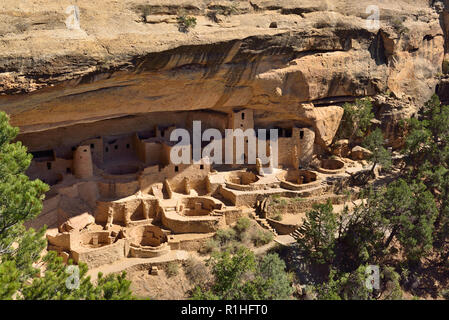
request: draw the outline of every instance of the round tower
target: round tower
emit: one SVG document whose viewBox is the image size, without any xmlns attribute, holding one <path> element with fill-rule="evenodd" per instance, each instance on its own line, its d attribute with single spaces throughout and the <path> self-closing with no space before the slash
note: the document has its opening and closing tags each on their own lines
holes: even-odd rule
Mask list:
<svg viewBox="0 0 449 320">
<path fill-rule="evenodd" d="M 82 145 L 84 146 L 80 146 L 75 150 L 73 160 L 73 165 L 75 177 L 82 179 L 89 178 L 93 176 L 93 168 L 91 151 L 90 146 L 86 145 Z"/>
</svg>

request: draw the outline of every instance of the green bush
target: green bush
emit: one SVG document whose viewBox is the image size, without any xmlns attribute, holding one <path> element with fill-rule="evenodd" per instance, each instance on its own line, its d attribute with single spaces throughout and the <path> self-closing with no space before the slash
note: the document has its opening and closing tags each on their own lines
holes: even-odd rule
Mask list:
<svg viewBox="0 0 449 320">
<path fill-rule="evenodd" d="M 177 17 L 178 29 L 180 31 L 186 33 L 190 31 L 190 29 L 195 27 L 197 23 L 197 21 L 195 17 L 182 15 Z"/>
<path fill-rule="evenodd" d="M 235 240 L 237 236 L 236 231 L 233 229 L 229 228 L 227 229 L 221 229 L 216 232 L 216 237 L 219 242 L 223 245 L 230 241 Z"/>
<path fill-rule="evenodd" d="M 232 240 L 228 242 L 222 247 L 223 251 L 229 251 L 230 253 L 234 253 L 238 251 L 238 249 L 242 247 L 243 246 L 240 241 Z"/>
<path fill-rule="evenodd" d="M 270 218 L 273 220 L 277 221 L 281 221 L 282 219 L 282 214 L 278 212 L 277 212 Z"/>
<path fill-rule="evenodd" d="M 272 195 L 272 199 L 271 197 L 273 203 L 279 207 L 284 207 L 288 205 L 288 204 L 287 200 L 282 198 L 278 195 L 274 195 L 273 197 Z"/>
<path fill-rule="evenodd" d="M 270 231 L 266 230 L 260 230 L 260 229 L 251 234 L 251 239 L 255 246 L 259 247 L 260 246 L 267 244 L 273 240 L 274 236 Z"/>
<path fill-rule="evenodd" d="M 207 254 L 205 253 L 210 253 L 218 250 L 220 243 L 215 239 L 211 238 L 207 240 L 201 248 L 200 251 L 200 253 Z"/>
<path fill-rule="evenodd" d="M 166 268 L 166 274 L 168 277 L 172 277 L 178 275 L 179 273 L 179 266 L 177 262 L 169 262 Z"/>
<path fill-rule="evenodd" d="M 206 284 L 202 284 L 193 291 L 192 298 L 196 300 L 279 300 L 291 299 L 293 293 L 292 282 L 292 278 L 286 271 L 285 263 L 275 254 L 267 254 L 262 259 L 258 259 L 252 251 L 243 247 L 233 254 L 227 251 L 218 253 L 211 258 L 208 263 L 211 267 L 211 272 L 213 277 L 211 285 Z"/>
<path fill-rule="evenodd" d="M 249 218 L 245 217 L 241 217 L 237 222 L 235 226 L 235 229 L 240 233 L 245 232 L 251 225 L 251 221 Z"/>
</svg>

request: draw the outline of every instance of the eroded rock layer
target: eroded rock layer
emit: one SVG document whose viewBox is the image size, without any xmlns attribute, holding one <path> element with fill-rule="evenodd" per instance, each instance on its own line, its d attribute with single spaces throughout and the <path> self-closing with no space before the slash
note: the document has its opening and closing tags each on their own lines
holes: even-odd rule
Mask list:
<svg viewBox="0 0 449 320">
<path fill-rule="evenodd" d="M 81 30 L 69 30 L 65 23 L 70 14 L 65 11 L 70 2 L 35 0 L 25 3 L 0 3 L 0 108 L 11 115 L 12 124 L 20 127 L 23 134 L 155 112 L 198 110 L 226 112 L 236 108 L 254 109 L 256 123 L 270 123 L 274 121 L 296 121 L 313 126 L 319 131 L 325 117 L 334 128 L 338 113 L 333 106 L 359 97 L 386 94 L 392 101 L 387 103 L 381 99 L 382 115 L 387 121 L 409 116 L 435 91 L 436 75 L 440 73 L 445 50 L 446 25 L 447 15 L 442 4 L 419 0 L 383 1 L 322 0 L 294 1 L 202 1 L 198 0 L 138 1 L 78 0 Z M 180 32 L 176 17 L 183 14 L 195 16 L 198 24 L 188 32 Z M 380 28 L 369 29 L 367 7 L 374 4 L 380 8 Z M 327 145 L 332 139 L 332 130 L 316 135 L 317 143 Z M 398 99 L 405 102 L 396 108 Z"/>
</svg>

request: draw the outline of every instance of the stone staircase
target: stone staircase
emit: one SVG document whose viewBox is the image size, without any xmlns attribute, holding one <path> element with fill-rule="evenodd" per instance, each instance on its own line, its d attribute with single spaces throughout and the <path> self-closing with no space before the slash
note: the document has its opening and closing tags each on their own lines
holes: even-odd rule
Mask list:
<svg viewBox="0 0 449 320">
<path fill-rule="evenodd" d="M 283 246 L 292 246 L 298 243 L 297 242 L 297 241 L 300 235 L 299 232 L 299 228 L 296 229 L 296 230 L 289 234 L 283 235 L 279 235 L 273 240 Z"/>
<path fill-rule="evenodd" d="M 266 219 L 262 218 L 261 218 L 256 214 L 255 210 L 252 210 L 248 211 L 249 215 L 261 226 L 265 229 L 269 230 L 271 232 L 276 236 L 278 236 L 278 234 L 275 229 L 271 227 L 271 226 Z"/>
<path fill-rule="evenodd" d="M 292 236 L 295 240 L 298 240 L 300 236 L 299 229 L 298 227 L 297 229 L 296 229 L 291 233 L 288 235 Z"/>
</svg>

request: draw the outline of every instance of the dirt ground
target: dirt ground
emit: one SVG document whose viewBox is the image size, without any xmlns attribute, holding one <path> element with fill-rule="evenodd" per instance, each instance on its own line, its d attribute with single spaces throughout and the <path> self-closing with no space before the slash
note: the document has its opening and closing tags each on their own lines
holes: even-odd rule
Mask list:
<svg viewBox="0 0 449 320">
<path fill-rule="evenodd" d="M 136 297 L 143 298 L 161 300 L 177 300 L 188 299 L 190 296 L 190 291 L 194 288 L 196 284 L 207 282 L 211 278 L 210 270 L 205 269 L 205 263 L 208 258 L 195 252 L 190 252 L 188 260 L 182 264 L 178 262 L 177 274 L 173 275 L 168 274 L 167 270 L 167 266 L 158 268 L 158 275 L 151 275 L 151 270 L 136 270 L 128 272 L 127 278 L 131 281 L 131 290 Z M 188 268 L 188 265 L 192 266 L 193 263 L 196 266 Z"/>
<path fill-rule="evenodd" d="M 194 287 L 186 275 L 184 269 L 180 267 L 178 275 L 168 277 L 164 270 L 159 270 L 159 275 L 151 275 L 149 270 L 145 270 L 133 271 L 128 275 L 128 279 L 132 281 L 131 288 L 133 294 L 139 297 L 160 300 L 168 299 L 169 300 L 177 300 L 188 299 L 189 295 L 186 293 Z"/>
<path fill-rule="evenodd" d="M 302 206 L 300 201 L 292 200 L 288 198 L 280 198 L 284 201 L 284 205 L 280 204 L 277 204 L 278 210 L 281 214 L 282 218 L 281 222 L 285 224 L 294 224 L 298 225 L 302 224 L 303 219 L 305 219 L 307 211 L 312 209 L 305 210 Z M 339 213 L 343 211 L 345 206 L 349 206 L 347 207 L 351 210 L 354 206 L 353 202 L 347 202 L 343 204 L 333 204 L 334 212 Z M 360 204 L 362 201 L 358 200 L 354 204 Z"/>
<path fill-rule="evenodd" d="M 294 214 L 287 213 L 289 214 L 284 214 L 283 213 L 281 222 L 285 224 L 293 224 L 300 225 L 305 217 L 305 212 L 302 213 Z"/>
</svg>

